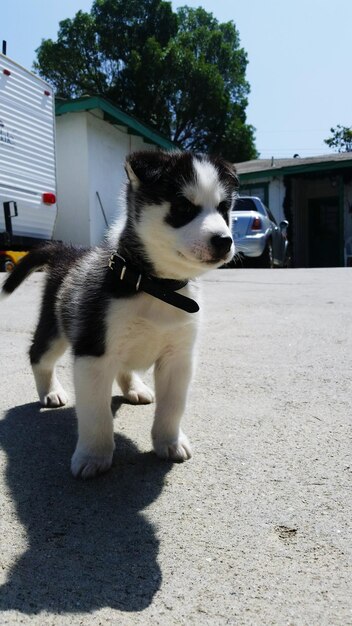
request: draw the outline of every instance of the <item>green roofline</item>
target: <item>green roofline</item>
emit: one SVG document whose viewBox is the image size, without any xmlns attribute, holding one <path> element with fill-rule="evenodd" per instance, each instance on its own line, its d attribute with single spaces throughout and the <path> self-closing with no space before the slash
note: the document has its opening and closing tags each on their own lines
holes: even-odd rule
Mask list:
<svg viewBox="0 0 352 626">
<path fill-rule="evenodd" d="M 150 128 L 131 116 L 125 113 L 105 99 L 97 96 L 91 97 L 84 97 L 73 100 L 65 101 L 57 100 L 55 104 L 55 111 L 57 116 L 67 113 L 85 111 L 89 111 L 95 109 L 101 109 L 109 122 L 128 127 L 128 132 L 142 137 L 148 142 L 167 150 L 173 150 L 178 146 L 159 133 Z"/>
<path fill-rule="evenodd" d="M 283 176 L 288 175 L 302 174 L 322 172 L 352 168 L 352 159 L 346 160 L 336 161 L 337 160 L 330 161 L 290 166 L 277 167 L 273 167 L 263 170 L 239 174 L 239 176 L 241 183 L 248 181 L 252 181 L 264 178 L 272 178 L 279 175 Z"/>
</svg>

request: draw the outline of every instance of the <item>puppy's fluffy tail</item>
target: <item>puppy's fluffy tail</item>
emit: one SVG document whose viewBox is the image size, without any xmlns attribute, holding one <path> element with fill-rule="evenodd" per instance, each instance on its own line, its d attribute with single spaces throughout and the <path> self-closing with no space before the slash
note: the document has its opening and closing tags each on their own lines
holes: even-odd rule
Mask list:
<svg viewBox="0 0 352 626">
<path fill-rule="evenodd" d="M 34 270 L 44 267 L 50 263 L 58 253 L 59 245 L 50 243 L 33 250 L 23 257 L 6 279 L 3 285 L 0 293 L 0 297 L 3 298 L 11 294 Z"/>
</svg>

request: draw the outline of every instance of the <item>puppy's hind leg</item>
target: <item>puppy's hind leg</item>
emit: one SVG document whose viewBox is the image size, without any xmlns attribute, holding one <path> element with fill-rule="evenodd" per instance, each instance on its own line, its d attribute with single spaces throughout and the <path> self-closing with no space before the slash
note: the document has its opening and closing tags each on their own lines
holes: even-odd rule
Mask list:
<svg viewBox="0 0 352 626">
<path fill-rule="evenodd" d="M 38 326 L 30 351 L 30 359 L 40 401 L 44 407 L 59 407 L 65 405 L 68 400 L 66 393 L 57 378 L 55 370 L 55 364 L 58 359 L 65 351 L 68 345 L 67 340 L 59 335 L 47 336 L 43 332 Z"/>
<path fill-rule="evenodd" d="M 125 398 L 133 404 L 148 404 L 154 402 L 154 393 L 141 379 L 135 372 L 119 372 L 117 376 L 117 381 Z"/>
</svg>

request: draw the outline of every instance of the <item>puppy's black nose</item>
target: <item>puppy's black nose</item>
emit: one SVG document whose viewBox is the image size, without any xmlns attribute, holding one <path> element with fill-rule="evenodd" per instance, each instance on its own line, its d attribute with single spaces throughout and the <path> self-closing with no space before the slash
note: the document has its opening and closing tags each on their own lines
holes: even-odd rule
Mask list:
<svg viewBox="0 0 352 626">
<path fill-rule="evenodd" d="M 232 239 L 230 236 L 222 235 L 215 235 L 211 237 L 211 243 L 216 253 L 220 257 L 221 257 L 227 254 L 230 250 L 232 243 Z"/>
</svg>

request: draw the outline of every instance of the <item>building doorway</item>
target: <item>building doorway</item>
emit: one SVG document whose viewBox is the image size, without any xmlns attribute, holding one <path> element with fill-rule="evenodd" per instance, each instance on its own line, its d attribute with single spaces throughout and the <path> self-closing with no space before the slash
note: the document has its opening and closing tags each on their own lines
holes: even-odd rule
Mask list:
<svg viewBox="0 0 352 626">
<path fill-rule="evenodd" d="M 339 196 L 334 197 L 308 199 L 308 242 L 309 250 L 308 254 L 310 267 L 334 267 L 342 265 L 340 245 L 341 247 L 341 225 Z"/>
</svg>

